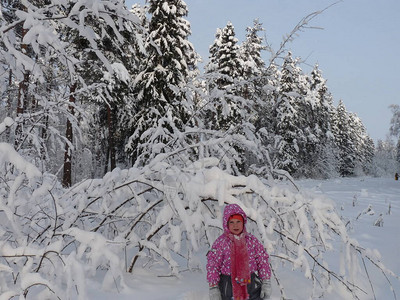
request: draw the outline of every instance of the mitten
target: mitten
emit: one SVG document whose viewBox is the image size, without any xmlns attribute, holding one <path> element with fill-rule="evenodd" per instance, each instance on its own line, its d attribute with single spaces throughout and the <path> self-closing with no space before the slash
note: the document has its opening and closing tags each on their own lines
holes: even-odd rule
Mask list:
<svg viewBox="0 0 400 300">
<path fill-rule="evenodd" d="M 213 286 L 209 288 L 209 294 L 210 300 L 222 300 L 221 293 L 219 289 L 218 285 L 214 286 Z"/>
<path fill-rule="evenodd" d="M 261 291 L 260 296 L 263 300 L 267 299 L 271 299 L 270 298 L 272 292 L 271 281 L 270 279 L 266 279 L 262 281 Z"/>
</svg>

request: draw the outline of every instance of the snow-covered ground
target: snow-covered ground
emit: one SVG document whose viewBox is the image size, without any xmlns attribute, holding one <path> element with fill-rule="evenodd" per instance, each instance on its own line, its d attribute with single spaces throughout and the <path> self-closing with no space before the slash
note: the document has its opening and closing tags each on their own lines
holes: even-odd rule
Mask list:
<svg viewBox="0 0 400 300">
<path fill-rule="evenodd" d="M 296 182 L 301 189 L 308 189 L 326 196 L 334 201 L 341 216 L 346 220 L 347 226 L 352 237 L 358 240 L 361 246 L 379 251 L 382 257 L 382 263 L 396 274 L 400 274 L 400 259 L 398 258 L 400 246 L 400 237 L 399 233 L 400 227 L 400 181 L 396 181 L 392 178 L 370 178 L 351 178 L 322 181 L 312 180 L 305 180 Z M 127 286 L 123 290 L 106 292 L 98 283 L 92 282 L 89 291 L 89 298 L 98 300 L 105 299 L 117 299 L 182 300 L 203 300 L 208 299 L 208 286 L 206 282 L 204 270 L 183 273 L 181 278 L 157 276 L 157 269 L 152 271 L 136 269 L 134 273 L 126 275 Z M 390 280 L 394 290 L 392 291 L 388 282 L 381 273 L 365 263 L 369 275 L 375 283 L 374 288 L 376 299 L 396 299 L 400 297 L 400 281 L 390 277 Z M 302 281 L 306 280 L 303 273 L 289 270 L 287 272 L 290 290 L 285 291 L 290 299 L 307 299 L 302 288 Z M 338 290 L 323 299 L 343 299 Z M 360 299 L 374 299 L 368 285 L 365 289 L 367 293 Z M 280 291 L 275 288 L 271 299 L 280 299 Z M 199 257 L 205 267 L 206 260 L 205 253 L 199 253 Z M 381 216 L 380 226 L 374 225 Z M 161 268 L 159 274 L 164 274 Z"/>
</svg>

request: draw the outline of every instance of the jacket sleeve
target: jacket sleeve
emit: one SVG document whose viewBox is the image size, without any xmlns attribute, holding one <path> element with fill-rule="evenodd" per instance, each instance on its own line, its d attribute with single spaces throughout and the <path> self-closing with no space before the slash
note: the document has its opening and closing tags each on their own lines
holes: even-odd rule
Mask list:
<svg viewBox="0 0 400 300">
<path fill-rule="evenodd" d="M 207 267 L 206 265 L 207 273 L 207 280 L 210 285 L 215 285 L 219 283 L 220 277 L 222 264 L 223 254 L 222 256 L 223 247 L 223 243 L 220 236 L 214 243 L 210 251 L 208 252 L 207 257 Z"/>
<path fill-rule="evenodd" d="M 256 257 L 256 261 L 258 269 L 258 274 L 261 280 L 263 280 L 271 278 L 271 272 L 269 262 L 269 256 L 266 251 L 262 243 L 255 237 L 253 237 L 255 241 L 254 240 L 255 249 L 255 253 L 257 253 Z"/>
</svg>

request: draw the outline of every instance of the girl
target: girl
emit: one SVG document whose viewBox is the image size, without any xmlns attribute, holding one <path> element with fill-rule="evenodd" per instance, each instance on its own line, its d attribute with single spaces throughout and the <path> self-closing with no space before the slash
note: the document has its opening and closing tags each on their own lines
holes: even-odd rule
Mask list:
<svg viewBox="0 0 400 300">
<path fill-rule="evenodd" d="M 268 259 L 269 257 L 260 241 L 254 236 L 246 231 L 245 225 L 247 221 L 247 216 L 237 203 L 225 206 L 223 218 L 223 224 L 224 232 L 221 236 L 217 238 L 207 256 L 207 278 L 210 288 L 210 300 L 256 300 L 269 299 L 271 294 L 271 285 L 270 278 L 271 274 Z"/>
</svg>

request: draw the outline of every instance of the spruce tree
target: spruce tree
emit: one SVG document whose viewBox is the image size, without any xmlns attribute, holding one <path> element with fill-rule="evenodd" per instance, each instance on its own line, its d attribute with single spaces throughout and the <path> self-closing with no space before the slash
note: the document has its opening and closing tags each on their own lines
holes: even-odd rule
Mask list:
<svg viewBox="0 0 400 300">
<path fill-rule="evenodd" d="M 257 19 L 253 21 L 253 27 L 246 27 L 246 36 L 244 41 L 240 46 L 240 56 L 243 63 L 243 77 L 244 83 L 242 95 L 244 98 L 252 100 L 252 105 L 255 112 L 250 120 L 256 127 L 256 131 L 259 131 L 264 118 L 264 115 L 270 107 L 267 102 L 269 98 L 268 92 L 265 91 L 263 87 L 268 81 L 267 76 L 265 76 L 266 70 L 265 63 L 262 57 L 262 51 L 266 50 L 266 46 L 264 44 L 263 46 L 264 40 L 260 35 L 264 30 L 261 23 Z"/>
<path fill-rule="evenodd" d="M 236 174 L 250 172 L 250 165 L 256 163 L 265 165 L 265 150 L 258 135 L 256 133 L 255 123 L 257 115 L 256 110 L 256 95 L 252 92 L 251 96 L 249 92 L 249 87 L 254 86 L 253 78 L 249 72 L 249 77 L 244 76 L 246 64 L 241 53 L 232 23 L 228 22 L 226 26 L 222 29 L 217 30 L 215 42 L 210 48 L 210 53 L 209 62 L 205 68 L 205 81 L 207 94 L 204 106 L 202 110 L 203 119 L 207 129 L 222 133 L 226 137 L 230 137 L 231 141 L 220 148 L 224 149 L 223 156 L 230 156 L 235 162 L 232 172 Z M 248 55 L 249 63 L 252 59 Z M 263 63 L 259 61 L 261 67 Z M 258 73 L 262 73 L 260 69 Z M 213 153 L 213 155 L 221 155 Z"/>
<path fill-rule="evenodd" d="M 336 173 L 335 168 L 337 157 L 337 152 L 332 131 L 331 116 L 334 110 L 333 102 L 333 98 L 326 85 L 326 81 L 323 77 L 318 65 L 315 65 L 309 76 L 306 77 L 308 84 L 307 96 L 305 97 L 306 105 L 306 127 L 308 131 L 307 137 L 306 148 L 304 152 L 304 164 L 305 174 L 310 177 L 321 177 L 326 178 Z"/>
<path fill-rule="evenodd" d="M 397 145 L 396 149 L 397 149 L 396 159 L 400 164 L 400 106 L 396 104 L 390 105 L 390 107 L 392 114 L 393 114 L 390 123 L 390 134 L 398 139 Z"/>
<path fill-rule="evenodd" d="M 265 31 L 261 24 L 257 19 L 253 21 L 253 27 L 246 27 L 246 37 L 244 42 L 240 46 L 240 55 L 243 62 L 243 77 L 247 82 L 244 88 L 243 93 L 243 97 L 247 98 L 251 98 L 256 100 L 261 97 L 262 91 L 261 89 L 262 85 L 262 76 L 265 71 L 265 63 L 261 56 L 264 49 L 265 51 L 267 46 L 263 45 L 263 38 L 259 36 L 260 32 Z"/>
<path fill-rule="evenodd" d="M 246 105 L 240 96 L 241 90 L 240 86 L 243 72 L 243 62 L 240 57 L 239 51 L 238 40 L 235 35 L 234 26 L 229 21 L 226 26 L 222 29 L 217 30 L 215 42 L 210 48 L 210 53 L 209 62 L 205 68 L 206 78 L 210 95 L 210 103 L 206 109 L 208 110 L 206 123 L 209 124 L 210 129 L 225 131 L 236 125 L 241 123 L 242 116 L 241 115 L 245 105 Z"/>
<path fill-rule="evenodd" d="M 276 137 L 275 132 L 277 120 L 277 109 L 276 111 L 277 104 L 280 98 L 279 89 L 279 83 L 281 76 L 281 72 L 274 64 L 266 68 L 261 75 L 260 95 L 255 104 L 257 115 L 255 122 L 256 131 L 262 141 L 263 146 L 267 148 L 271 155 L 274 156 L 275 151 L 274 147 Z"/>
<path fill-rule="evenodd" d="M 351 122 L 349 115 L 346 109 L 342 100 L 340 100 L 338 104 L 336 109 L 336 113 L 334 121 L 337 132 L 335 132 L 335 138 L 336 144 L 338 148 L 339 154 L 339 171 L 341 176 L 349 176 L 354 175 L 357 159 L 357 152 L 355 142 L 352 138 L 352 134 L 350 126 Z"/>
<path fill-rule="evenodd" d="M 135 81 L 135 111 L 128 125 L 131 133 L 126 145 L 125 149 L 132 159 L 132 163 L 142 164 L 159 153 L 165 151 L 172 146 L 176 138 L 190 119 L 193 109 L 193 105 L 184 91 L 185 86 L 197 69 L 196 65 L 198 57 L 192 45 L 188 40 L 190 33 L 190 24 L 184 18 L 188 13 L 186 5 L 182 0 L 149 0 L 149 11 L 151 18 L 148 25 L 149 29 L 149 35 L 145 45 L 146 57 L 141 63 L 142 67 Z"/>
<path fill-rule="evenodd" d="M 290 51 L 284 59 L 282 69 L 282 73 L 279 84 L 279 94 L 276 106 L 276 123 L 275 131 L 277 143 L 275 147 L 276 151 L 274 159 L 276 167 L 287 171 L 293 175 L 298 169 L 300 164 L 299 157 L 300 146 L 303 145 L 305 140 L 303 131 L 300 126 L 302 121 L 300 113 L 301 103 L 303 101 L 304 93 L 301 86 L 301 71 L 298 67 L 295 59 L 293 59 Z"/>
</svg>

